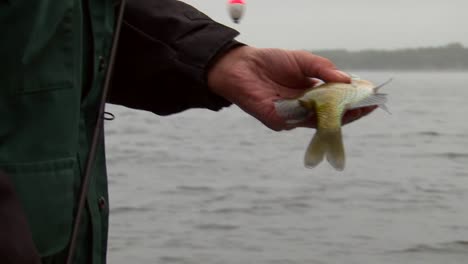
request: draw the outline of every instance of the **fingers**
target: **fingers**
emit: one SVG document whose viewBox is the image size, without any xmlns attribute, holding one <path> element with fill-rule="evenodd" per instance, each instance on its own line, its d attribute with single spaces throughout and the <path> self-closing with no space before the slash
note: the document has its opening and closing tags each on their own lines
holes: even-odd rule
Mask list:
<svg viewBox="0 0 468 264">
<path fill-rule="evenodd" d="M 378 106 L 371 106 L 369 107 L 361 108 L 362 112 L 362 116 L 365 116 L 369 114 L 374 111 L 374 110 L 378 108 Z"/>
<path fill-rule="evenodd" d="M 360 109 L 356 109 L 348 111 L 347 111 L 343 117 L 342 120 L 343 125 L 350 123 L 358 119 L 362 116 L 362 110 Z"/>
<path fill-rule="evenodd" d="M 320 70 L 320 74 L 319 78 L 324 81 L 327 82 L 331 82 L 350 83 L 351 81 L 351 77 L 346 73 L 342 71 L 334 69 L 327 68 Z"/>
<path fill-rule="evenodd" d="M 348 83 L 352 81 L 349 75 L 337 69 L 335 65 L 329 60 L 323 57 L 318 56 L 306 51 L 296 51 L 294 56 L 299 66 L 305 75 L 313 78 L 317 78 L 326 82 L 341 82 Z"/>
</svg>

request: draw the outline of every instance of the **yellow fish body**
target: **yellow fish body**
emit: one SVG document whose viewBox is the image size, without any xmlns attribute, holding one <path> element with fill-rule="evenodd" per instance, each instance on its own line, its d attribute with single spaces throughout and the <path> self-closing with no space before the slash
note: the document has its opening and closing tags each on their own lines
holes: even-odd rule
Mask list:
<svg viewBox="0 0 468 264">
<path fill-rule="evenodd" d="M 289 123 L 293 123 L 300 122 L 307 119 L 311 114 L 315 113 L 317 121 L 317 130 L 308 147 L 305 154 L 304 161 L 305 166 L 312 168 L 316 166 L 326 157 L 329 163 L 336 169 L 342 171 L 345 166 L 345 153 L 343 145 L 341 129 L 341 122 L 343 114 L 348 110 L 360 108 L 368 106 L 378 106 L 388 111 L 385 106 L 387 99 L 386 94 L 377 92 L 380 88 L 392 80 L 390 80 L 378 86 L 376 86 L 369 81 L 358 79 L 353 79 L 351 83 L 325 83 L 319 86 L 306 90 L 304 94 L 300 97 L 295 99 L 281 100 L 275 102 L 276 112 Z"/>
</svg>

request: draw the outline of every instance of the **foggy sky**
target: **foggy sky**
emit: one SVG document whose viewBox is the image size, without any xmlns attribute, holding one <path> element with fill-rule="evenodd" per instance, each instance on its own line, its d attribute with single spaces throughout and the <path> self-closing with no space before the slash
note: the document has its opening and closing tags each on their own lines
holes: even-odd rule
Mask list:
<svg viewBox="0 0 468 264">
<path fill-rule="evenodd" d="M 238 39 L 248 44 L 260 47 L 274 47 L 312 50 L 342 48 L 353 50 L 368 49 L 392 49 L 396 48 L 437 46 L 444 45 L 450 42 L 459 42 L 468 47 L 468 0 L 462 0 L 351 0 L 255 0 L 247 0 L 247 11 L 239 26 L 230 21 L 226 8 L 227 0 L 184 0 L 219 22 L 234 28 L 242 33 Z"/>
</svg>

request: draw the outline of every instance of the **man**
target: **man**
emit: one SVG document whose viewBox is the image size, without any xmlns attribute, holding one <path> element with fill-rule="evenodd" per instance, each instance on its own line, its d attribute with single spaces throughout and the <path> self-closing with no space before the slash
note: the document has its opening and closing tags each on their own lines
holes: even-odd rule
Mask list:
<svg viewBox="0 0 468 264">
<path fill-rule="evenodd" d="M 96 122 L 104 75 L 107 64 L 114 26 L 114 3 L 110 0 L 4 1 L 0 5 L 0 28 L 3 35 L 0 52 L 0 170 L 5 172 L 0 179 L 0 200 L 0 217 L 0 263 L 37 263 L 39 255 L 42 263 L 65 263 L 77 205 L 80 185 Z M 274 130 L 292 129 L 274 113 L 273 100 L 283 97 L 294 97 L 313 84 L 312 77 L 326 81 L 349 82 L 349 77 L 336 69 L 330 61 L 303 51 L 288 51 L 276 49 L 259 49 L 241 44 L 233 40 L 239 33 L 213 21 L 192 7 L 176 0 L 128 0 L 125 14 L 108 102 L 166 115 L 197 107 L 216 110 L 234 103 Z M 101 140 L 93 168 L 86 205 L 79 231 L 74 263 L 106 263 L 108 221 L 107 184 L 103 140 Z M 349 112 L 345 117 L 345 122 L 352 121 L 371 110 Z M 314 126 L 313 120 L 309 120 L 304 126 Z"/>
</svg>

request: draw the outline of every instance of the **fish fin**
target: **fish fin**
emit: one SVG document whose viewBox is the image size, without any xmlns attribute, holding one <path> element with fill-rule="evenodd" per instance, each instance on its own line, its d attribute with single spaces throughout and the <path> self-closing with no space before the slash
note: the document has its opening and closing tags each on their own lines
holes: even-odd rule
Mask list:
<svg viewBox="0 0 468 264">
<path fill-rule="evenodd" d="M 378 93 L 379 89 L 380 89 L 389 83 L 393 81 L 393 78 L 390 78 L 390 79 L 379 85 L 373 88 L 375 93 Z"/>
<path fill-rule="evenodd" d="M 355 109 L 370 106 L 377 106 L 389 114 L 391 114 L 391 113 L 385 104 L 387 100 L 386 94 L 378 93 L 377 93 L 370 96 L 369 97 L 358 102 L 350 105 L 348 109 Z"/>
<path fill-rule="evenodd" d="M 381 104 L 377 106 L 386 112 L 391 115 L 392 114 L 389 110 L 385 104 Z"/>
<path fill-rule="evenodd" d="M 348 73 L 352 81 L 353 80 L 361 80 L 361 77 L 357 75 L 352 73 Z"/>
<path fill-rule="evenodd" d="M 384 105 L 387 101 L 387 99 L 386 94 L 377 93 L 373 93 L 375 94 L 372 94 L 366 98 L 356 103 L 352 104 L 348 106 L 348 109 L 353 109 L 360 108 L 368 106 L 375 106 L 375 105 L 379 106 Z"/>
<path fill-rule="evenodd" d="M 385 97 L 385 94 L 379 93 L 378 92 L 380 89 L 389 83 L 393 81 L 393 78 L 390 78 L 390 79 L 383 83 L 379 85 L 374 88 L 374 92 L 377 94 L 382 95 Z M 391 114 L 391 113 L 385 104 L 386 103 L 381 103 L 383 104 L 378 104 L 379 109 L 380 108 L 389 114 Z"/>
<path fill-rule="evenodd" d="M 287 99 L 285 100 L 281 99 L 274 102 L 274 106 L 276 111 L 279 116 L 286 120 L 286 122 L 292 124 L 300 122 L 304 120 L 309 116 L 309 112 L 306 108 L 302 106 L 298 100 L 292 99 Z"/>
<path fill-rule="evenodd" d="M 307 149 L 304 159 L 304 163 L 306 167 L 311 168 L 316 167 L 324 158 L 326 155 L 327 160 L 335 169 L 340 171 L 344 170 L 345 164 L 345 155 L 341 132 L 340 128 L 336 129 L 330 130 L 324 130 L 320 129 L 316 132 Z"/>
</svg>

